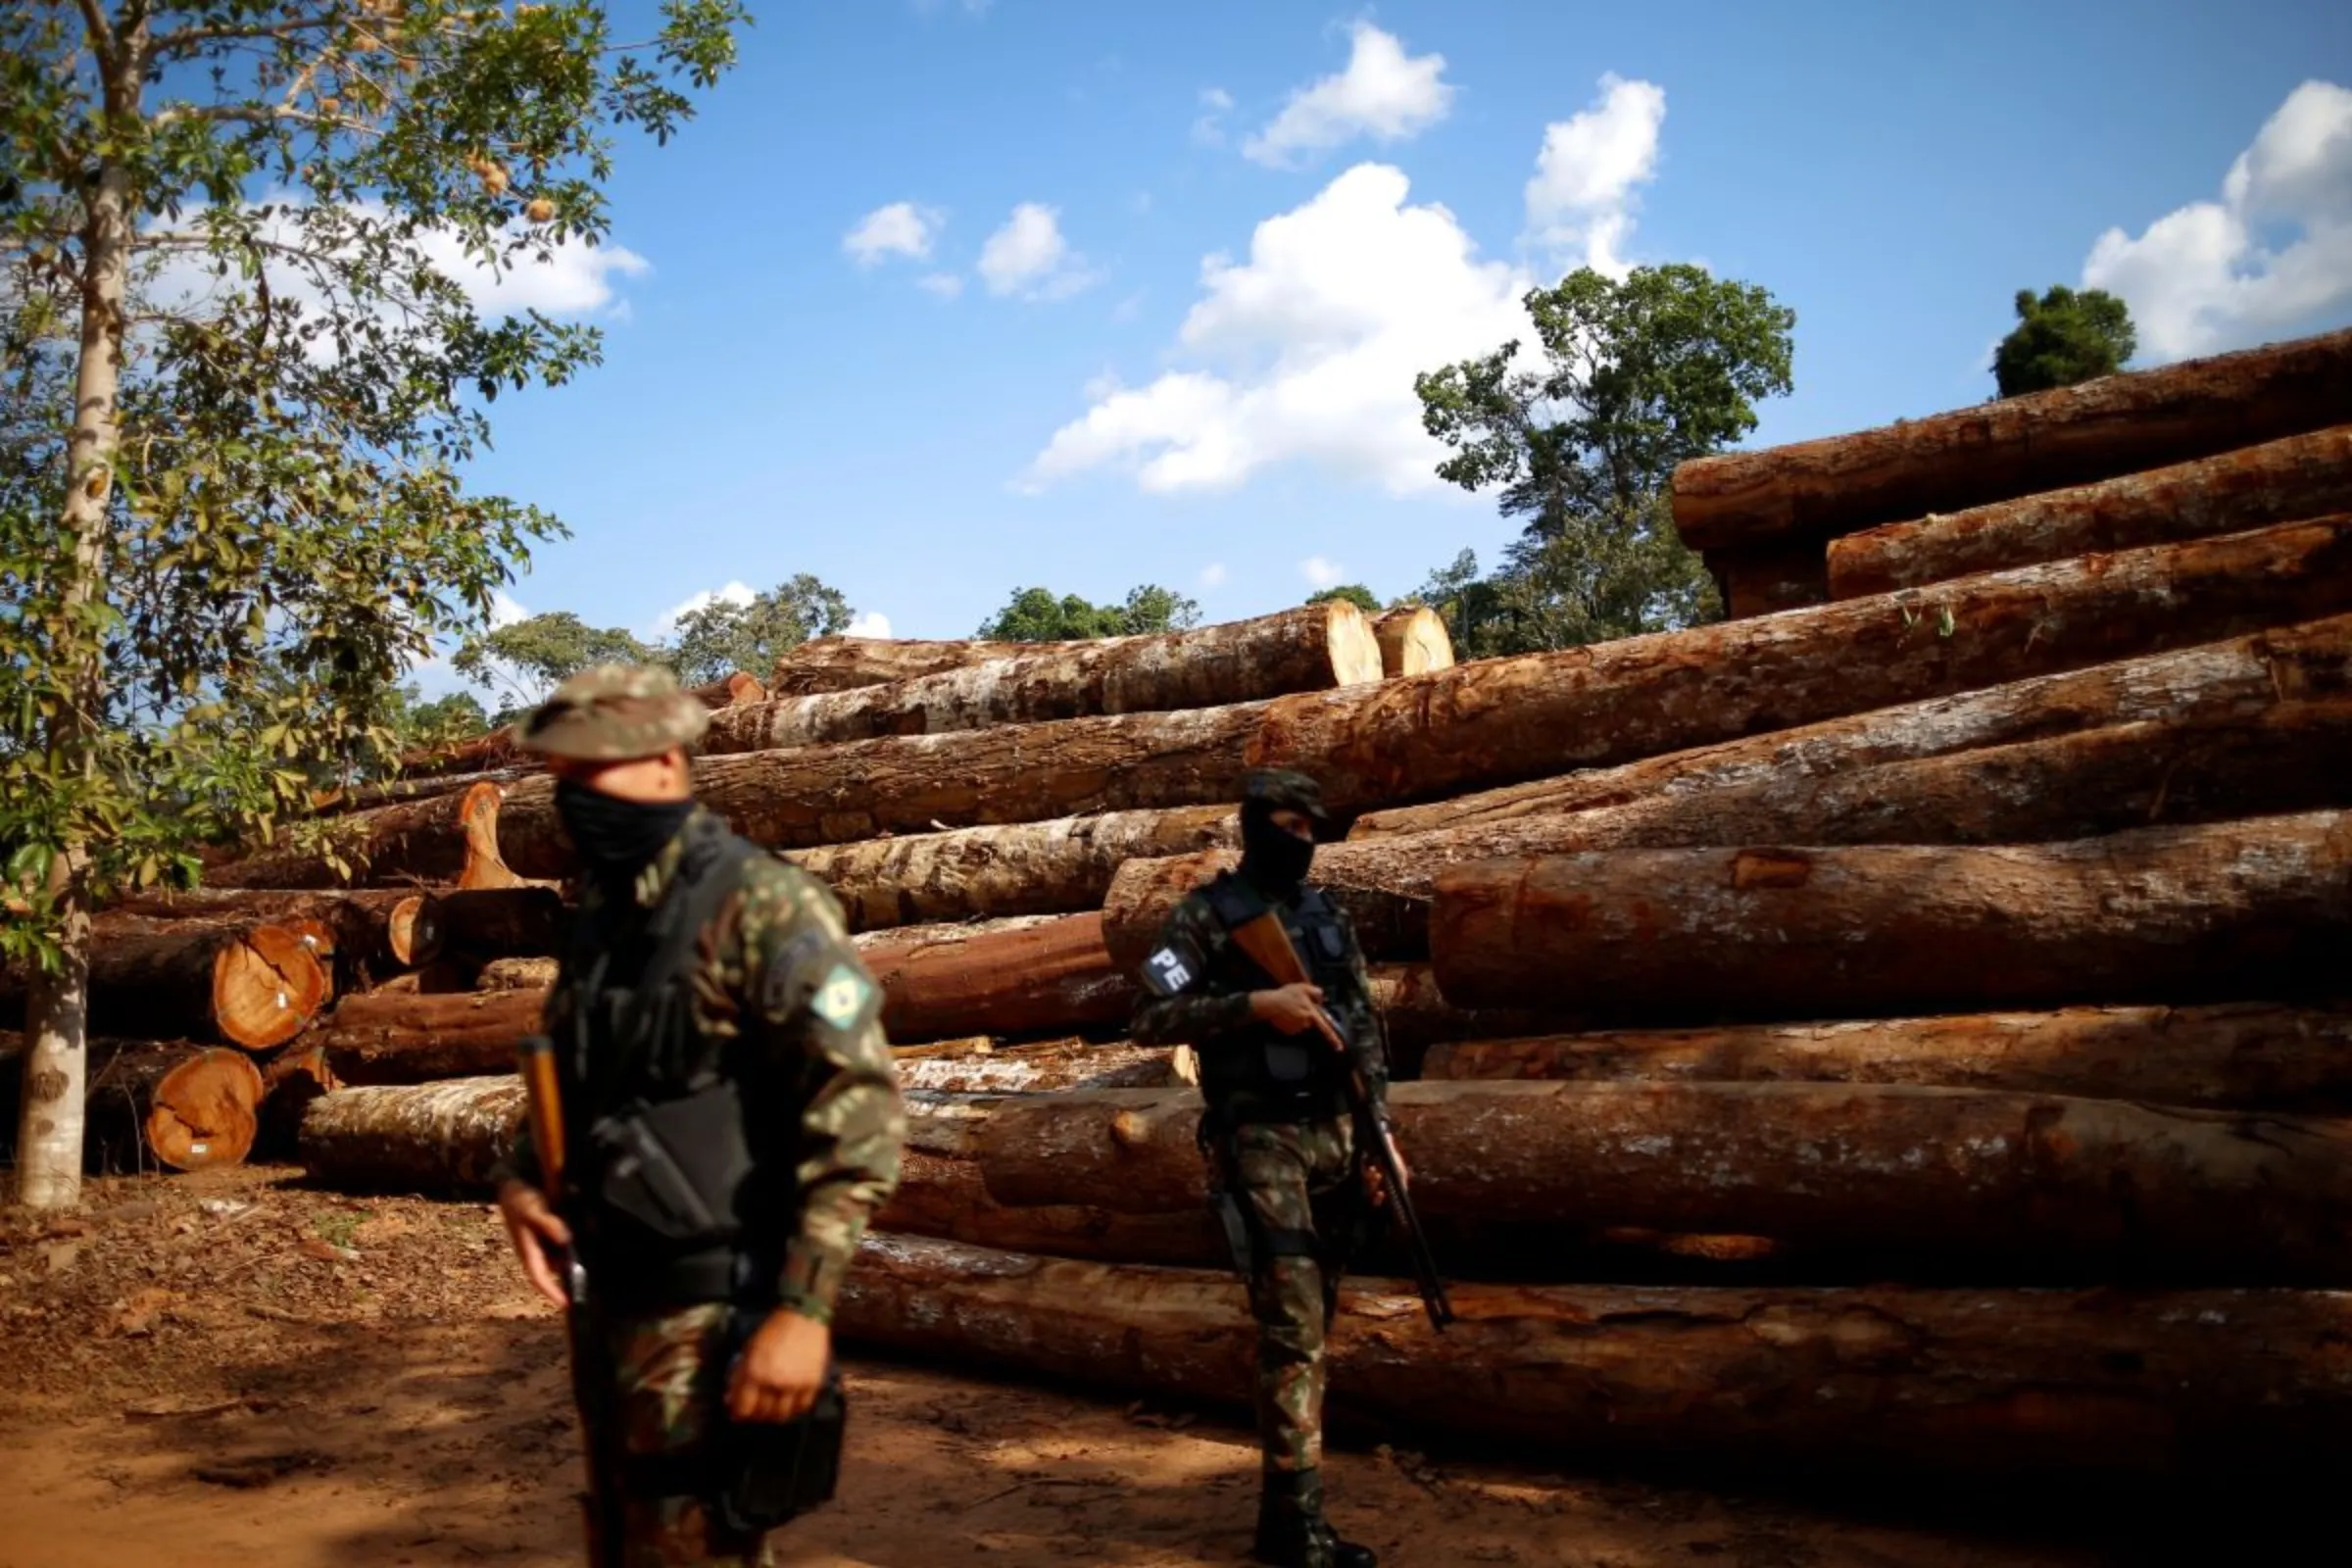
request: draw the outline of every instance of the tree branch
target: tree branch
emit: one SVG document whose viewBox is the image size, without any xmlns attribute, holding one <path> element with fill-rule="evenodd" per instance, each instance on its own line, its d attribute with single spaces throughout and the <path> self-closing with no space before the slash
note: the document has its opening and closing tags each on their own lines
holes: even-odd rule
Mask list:
<svg viewBox="0 0 2352 1568">
<path fill-rule="evenodd" d="M 110 63 L 116 44 L 116 36 L 108 20 L 98 5 L 98 0 L 76 0 L 85 25 L 85 31 L 101 61 Z"/>
<path fill-rule="evenodd" d="M 330 14 L 290 19 L 267 25 L 231 26 L 191 26 L 157 35 L 149 42 L 149 59 L 165 58 L 182 50 L 210 43 L 243 40 L 289 40 L 303 32 L 331 27 L 335 20 Z"/>
</svg>

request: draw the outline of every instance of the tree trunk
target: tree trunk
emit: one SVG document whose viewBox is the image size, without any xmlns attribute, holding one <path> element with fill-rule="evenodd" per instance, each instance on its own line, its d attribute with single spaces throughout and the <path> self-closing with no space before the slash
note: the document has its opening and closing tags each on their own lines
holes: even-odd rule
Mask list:
<svg viewBox="0 0 2352 1568">
<path fill-rule="evenodd" d="M 2024 1477 L 2164 1474 L 2209 1486 L 2220 1474 L 2256 1475 L 2340 1447 L 2352 1418 L 2352 1396 L 2337 1370 L 2343 1304 L 2333 1293 L 1462 1287 L 1453 1294 L 1458 1320 L 1442 1334 L 1430 1330 L 1408 1284 L 1370 1280 L 1343 1291 L 1330 1344 L 1331 1414 L 1341 1428 L 1368 1425 L 1418 1445 L 1426 1434 L 1510 1444 L 1526 1454 L 1710 1460 L 1739 1466 Z M 854 1346 L 1072 1381 L 1102 1393 L 1214 1401 L 1247 1411 L 1255 1382 L 1255 1329 L 1230 1273 L 1062 1261 L 879 1233 L 867 1238 L 840 1298 L 840 1335 Z"/>
<path fill-rule="evenodd" d="M 400 758 L 399 767 L 402 778 L 416 780 L 480 772 L 511 767 L 538 768 L 538 760 L 516 751 L 517 727 L 510 725 L 435 751 L 411 753 Z"/>
<path fill-rule="evenodd" d="M 518 1135 L 527 1109 L 527 1097 L 518 1077 L 466 1078 L 404 1087 L 343 1088 L 314 1101 L 302 1117 L 298 1146 L 299 1159 L 314 1179 L 339 1190 L 486 1195 L 491 1171 Z"/>
<path fill-rule="evenodd" d="M 1941 1274 L 2034 1280 L 2345 1284 L 2352 1281 L 2352 1134 L 2333 1124 L 1978 1090 L 1800 1083 L 1454 1082 L 1397 1084 L 1389 1097 L 1419 1210 L 1436 1231 L 1439 1255 L 1503 1256 L 1503 1239 L 1542 1249 L 1613 1225 L 1766 1237 L 1813 1256 L 1897 1257 Z M 1200 1101 L 1193 1090 L 1126 1090 L 960 1100 L 941 1108 L 965 1129 L 991 1197 L 1005 1204 L 1092 1204 L 1127 1214 L 1188 1211 L 1205 1202 L 1203 1164 L 1195 1140 Z M 909 1104 L 910 1117 L 933 1113 L 929 1102 Z"/>
<path fill-rule="evenodd" d="M 1729 619 L 1740 619 L 1827 603 L 1831 599 L 1824 543 L 1816 537 L 1770 539 L 1757 544 L 1705 551 L 1702 559 L 1716 581 Z"/>
<path fill-rule="evenodd" d="M 885 685 L 771 701 L 718 714 L 703 744 L 705 754 L 737 753 L 1112 714 L 1200 709 L 1380 680 L 1382 655 L 1371 624 L 1354 604 L 1328 601 L 1250 620 L 1143 636 L 1041 645 L 1019 656 Z"/>
<path fill-rule="evenodd" d="M 2076 556 L 2142 547 L 2352 511 L 2352 424 L 2208 458 L 1912 521 L 1892 523 L 1832 541 L 1827 551 L 1829 589 L 1841 600 Z"/>
<path fill-rule="evenodd" d="M 2339 424 L 2352 416 L 2352 329 L 1984 404 L 1858 433 L 1682 464 L 1674 475 L 1672 503 L 1677 529 L 1688 545 L 1701 551 L 1788 536 L 1821 537 L 2088 482 Z"/>
<path fill-rule="evenodd" d="M 1076 1032 L 1092 1027 L 1124 1025 L 1139 992 L 1130 973 L 1114 968 L 1102 941 L 1101 914 L 1082 912 L 1028 928 L 966 938 L 894 945 L 877 943 L 862 950 L 863 962 L 884 990 L 883 1027 L 894 1041 L 907 1042 L 962 1035 L 1013 1036 Z"/>
<path fill-rule="evenodd" d="M 1679 1082 L 1812 1082 L 1903 1085 L 2099 1097 L 2144 1103 L 2342 1116 L 2352 1113 L 2352 1004 L 2302 1008 L 2262 1002 L 2205 1006 L 2079 1007 L 2048 1011 L 1587 1033 L 1440 1044 L 1430 1050 L 1422 1070 L 1425 1080 L 1541 1080 Z"/>
<path fill-rule="evenodd" d="M 292 1044 L 272 1057 L 263 1072 L 264 1091 L 254 1153 L 257 1157 L 290 1159 L 296 1155 L 301 1122 L 312 1104 L 319 1098 L 344 1086 L 334 1073 L 323 1047 L 315 1041 Z"/>
<path fill-rule="evenodd" d="M 1235 810 L 1226 805 L 1112 813 L 913 835 L 795 851 L 787 858 L 827 884 L 839 900 L 853 931 L 976 917 L 1081 911 L 1099 907 L 1120 863 L 1135 858 L 1170 855 L 1237 840 Z"/>
<path fill-rule="evenodd" d="M 1368 955 L 1403 958 L 1427 956 L 1429 906 L 1438 876 L 1447 866 L 1474 860 L 1622 849 L 1754 845 L 1994 844 L 2084 838 L 2161 822 L 2186 823 L 2352 804 L 2352 698 L 2274 703 L 2238 717 L 2193 723 L 2141 723 L 1861 768 L 1824 778 L 1792 773 L 1582 811 L 1322 847 L 1309 875 L 1347 910 Z M 1178 901 L 1238 856 L 1222 851 L 1166 859 L 1130 861 L 1120 869 L 1103 906 L 1105 944 L 1123 968 L 1139 964 Z"/>
<path fill-rule="evenodd" d="M 2147 829 L 2054 845 L 1950 848 L 1887 845 L 1832 848 L 1637 850 L 1460 864 L 1440 874 L 1430 922 L 1435 972 L 1447 998 L 1471 1005 L 1542 1004 L 1609 1017 L 1659 1022 L 1882 1015 L 2100 1003 L 2222 1001 L 2304 996 L 2343 979 L 2342 957 L 2352 940 L 2352 812 L 2328 811 L 2198 826 Z"/>
<path fill-rule="evenodd" d="M 149 1171 L 159 1166 L 183 1170 L 241 1163 L 253 1149 L 256 1111 L 262 1097 L 261 1077 L 247 1054 L 229 1049 L 204 1049 L 177 1042 L 163 1043 L 97 1038 L 86 1041 L 87 1082 L 83 1121 L 85 1142 L 75 1157 L 77 1170 L 106 1174 Z M 0 1068 L 11 1078 L 0 1103 L 12 1117 L 19 1108 L 13 1097 L 24 1051 L 23 1036 L 0 1034 Z"/>
<path fill-rule="evenodd" d="M 147 1145 L 161 1163 L 178 1171 L 243 1163 L 254 1146 L 265 1086 L 261 1072 L 243 1052 L 215 1048 L 189 1054 L 158 1079 L 149 1095 L 150 1106 L 143 1122 Z"/>
<path fill-rule="evenodd" d="M 334 816 L 385 806 L 414 803 L 462 793 L 479 783 L 505 787 L 541 769 L 519 763 L 513 766 L 410 779 L 398 779 L 348 788 L 313 792 L 311 808 L 315 816 Z"/>
<path fill-rule="evenodd" d="M 1858 768 L 2091 729 L 2153 722 L 2203 723 L 2264 709 L 2281 697 L 2319 699 L 2352 697 L 2352 614 L 2302 625 L 1880 710 L 1428 805 L 1370 813 L 1355 821 L 1349 842 L 1504 823 L 1658 798 L 1675 798 L 1774 779 L 1824 778 Z"/>
<path fill-rule="evenodd" d="M 982 1054 L 902 1060 L 895 1068 L 903 1090 L 996 1095 L 1096 1089 L 1170 1087 L 1180 1082 L 1176 1049 L 1120 1044 L 1097 1045 L 1051 1042 L 1040 1048 L 1014 1047 Z"/>
<path fill-rule="evenodd" d="M 443 895 L 437 902 L 448 951 L 477 964 L 510 957 L 543 957 L 558 955 L 565 914 L 563 900 L 554 890 L 534 885 L 506 888 L 462 890 Z"/>
<path fill-rule="evenodd" d="M 475 986 L 482 991 L 544 990 L 554 985 L 560 961 L 553 957 L 510 957 L 494 959 L 482 965 L 475 977 Z"/>
<path fill-rule="evenodd" d="M 763 702 L 767 694 L 761 682 L 747 672 L 737 671 L 719 680 L 690 689 L 690 693 L 708 708 L 715 710 Z"/>
<path fill-rule="evenodd" d="M 1443 1042 L 1522 1036 L 1576 1027 L 1579 1021 L 1559 1013 L 1533 1009 L 1468 1009 L 1446 1002 L 1428 963 L 1369 965 L 1372 1000 L 1381 1017 L 1391 1054 L 1393 1078 L 1403 1081 L 1421 1076 L 1421 1061 L 1432 1047 Z"/>
<path fill-rule="evenodd" d="M 1454 666 L 1456 655 L 1443 617 L 1428 607 L 1412 606 L 1392 610 L 1383 613 L 1372 623 L 1381 653 L 1383 675 L 1393 678 L 1420 675 Z"/>
<path fill-rule="evenodd" d="M 353 882 L 392 885 L 408 882 L 463 882 L 484 852 L 496 859 L 501 790 L 494 784 L 477 783 L 457 794 L 350 812 L 323 823 L 324 840 L 310 837 L 311 828 L 280 834 L 274 846 L 251 856 L 207 867 L 204 880 L 213 887 L 287 889 L 338 888 Z M 340 858 L 346 869 L 338 869 L 332 858 Z"/>
<path fill-rule="evenodd" d="M 397 1085 L 514 1071 L 519 1043 L 539 1030 L 547 993 L 521 990 L 485 993 L 396 995 L 371 994 L 346 998 L 315 1035 L 338 1080 L 355 1085 Z"/>
<path fill-rule="evenodd" d="M 239 916 L 270 921 L 305 918 L 322 922 L 332 933 L 331 954 L 340 975 L 351 978 L 354 988 L 364 988 L 365 978 L 427 964 L 439 955 L 446 932 L 442 902 L 427 895 L 398 890 L 308 892 L 207 888 L 137 895 L 117 902 L 97 916 L 100 928 L 123 917 L 151 920 L 201 919 Z"/>
<path fill-rule="evenodd" d="M 331 981 L 308 943 L 281 925 L 249 921 L 174 921 L 111 932 L 95 944 L 86 984 L 90 1019 L 103 1032 L 131 1038 L 215 1040 L 255 1051 L 278 1045 L 300 1031 L 331 995 Z M 0 976 L 0 1015 L 16 1015 L 26 995 L 14 976 Z M 38 976 L 30 988 L 37 1002 Z"/>
<path fill-rule="evenodd" d="M 851 690 L 919 678 L 991 661 L 1032 655 L 1056 645 L 1025 642 L 971 640 L 931 641 L 832 635 L 803 643 L 780 657 L 765 686 L 770 699 Z M 1095 639 L 1099 643 L 1123 639 Z"/>
</svg>

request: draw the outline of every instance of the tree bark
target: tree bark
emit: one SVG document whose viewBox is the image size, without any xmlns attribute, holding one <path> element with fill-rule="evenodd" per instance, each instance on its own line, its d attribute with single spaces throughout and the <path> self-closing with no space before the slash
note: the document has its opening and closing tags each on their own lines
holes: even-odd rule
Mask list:
<svg viewBox="0 0 2352 1568">
<path fill-rule="evenodd" d="M 695 765 L 700 797 L 750 838 L 780 848 L 844 842 L 895 832 L 1234 800 L 1249 766 L 1282 764 L 1315 773 L 1335 809 L 1347 812 L 1690 748 L 2329 614 L 2352 604 L 2352 520 L 2337 519 L 1974 577 L 1909 597 L 1891 596 L 1552 653 L 1472 662 L 1414 679 L 1192 712 L 1121 715 L 707 759 Z M 517 785 L 499 818 L 505 861 L 523 875 L 562 875 L 568 859 L 544 778 Z"/>
<path fill-rule="evenodd" d="M 786 858 L 829 885 L 854 930 L 1004 915 L 1082 911 L 1099 907 L 1120 863 L 1135 858 L 1162 856 L 1237 841 L 1236 814 L 1230 806 L 1208 806 L 1102 814 L 914 835 L 795 851 Z"/>
<path fill-rule="evenodd" d="M 1449 1041 L 1506 1038 L 1578 1027 L 1579 1021 L 1555 1011 L 1537 1009 L 1469 1009 L 1447 1003 L 1439 988 L 1432 967 L 1426 963 L 1377 963 L 1369 966 L 1371 991 L 1390 1048 L 1393 1078 L 1403 1081 L 1421 1076 L 1423 1058 L 1433 1046 Z"/>
<path fill-rule="evenodd" d="M 770 699 L 851 690 L 919 678 L 987 662 L 1032 655 L 1055 645 L 1024 642 L 974 640 L 934 641 L 835 636 L 807 641 L 780 657 L 765 686 Z M 1107 643 L 1124 639 L 1096 639 Z"/>
<path fill-rule="evenodd" d="M 761 682 L 747 672 L 736 671 L 722 679 L 693 688 L 689 692 L 708 708 L 715 710 L 763 702 L 767 694 Z"/>
<path fill-rule="evenodd" d="M 1382 653 L 1370 622 L 1352 603 L 1328 602 L 1250 620 L 1152 635 L 1042 645 L 1020 655 L 889 684 L 766 702 L 717 714 L 702 747 L 706 754 L 737 753 L 1112 714 L 1200 709 L 1381 679 Z"/>
<path fill-rule="evenodd" d="M 2092 1003 L 2191 1002 L 2303 997 L 2343 980 L 2342 957 L 2352 940 L 2352 812 L 2328 811 L 2188 827 L 2147 829 L 2053 845 L 1950 848 L 1908 846 L 1644 850 L 1471 862 L 1441 873 L 1430 918 L 1437 979 L 1449 1000 L 1472 1005 L 1543 1004 L 1616 1019 L 1661 1022 L 1887 1015 Z"/>
<path fill-rule="evenodd" d="M 2190 823 L 2352 804 L 2352 697 L 2320 702 L 2273 701 L 2240 716 L 2191 723 L 2147 722 L 1873 766 L 1821 778 L 1795 772 L 1569 813 L 1324 846 L 1309 875 L 1347 910 L 1368 955 L 1398 959 L 1427 956 L 1429 903 L 1442 870 L 1471 860 L 1610 850 L 1795 843 L 1817 846 L 1871 844 L 1973 845 L 2083 838 L 2158 823 Z M 1123 968 L 1138 965 L 1183 895 L 1239 857 L 1219 851 L 1165 859 L 1134 860 L 1121 867 L 1103 904 L 1105 944 Z"/>
<path fill-rule="evenodd" d="M 262 1097 L 261 1078 L 250 1057 L 237 1050 L 197 1048 L 182 1042 L 155 1042 L 93 1038 L 86 1043 L 88 1068 L 84 1115 L 84 1144 L 76 1154 L 77 1169 L 98 1173 L 134 1173 L 162 1167 L 184 1170 L 242 1163 L 253 1150 L 256 1110 Z M 24 1036 L 0 1033 L 0 1066 L 9 1076 L 0 1103 L 13 1118 L 19 1108 L 13 1096 L 24 1051 Z"/>
<path fill-rule="evenodd" d="M 1898 1086 L 1793 1083 L 1453 1082 L 1396 1084 L 1389 1099 L 1421 1215 L 1438 1231 L 1439 1255 L 1498 1256 L 1503 1237 L 1544 1248 L 1613 1225 L 1768 1237 L 1812 1256 L 1899 1257 L 1975 1279 L 2342 1284 L 2352 1280 L 2352 1136 L 2337 1125 L 2035 1095 Z M 1002 1204 L 1093 1204 L 1123 1213 L 1185 1212 L 1205 1202 L 1203 1164 L 1195 1140 L 1200 1101 L 1194 1090 L 1125 1090 L 956 1100 L 943 1110 L 965 1128 L 989 1194 Z"/>
<path fill-rule="evenodd" d="M 903 1090 L 998 1095 L 1095 1089 L 1170 1087 L 1180 1082 L 1176 1049 L 1123 1044 L 1094 1045 L 1054 1041 L 1035 1048 L 1016 1046 L 980 1054 L 900 1060 L 895 1068 Z"/>
<path fill-rule="evenodd" d="M 1690 547 L 1704 550 L 1795 535 L 1824 536 L 2080 484 L 2339 424 L 2352 416 L 2352 329 L 1979 405 L 1873 430 L 1685 463 L 1674 473 L 1672 504 L 1677 529 Z"/>
<path fill-rule="evenodd" d="M 411 1086 L 345 1088 L 318 1098 L 303 1114 L 298 1143 L 299 1159 L 314 1178 L 339 1190 L 480 1195 L 488 1192 L 490 1172 L 517 1136 L 527 1109 L 527 1098 L 518 1077 L 465 1078 Z"/>
<path fill-rule="evenodd" d="M 315 816 L 334 816 L 385 806 L 413 803 L 462 793 L 479 783 L 503 787 L 542 769 L 518 761 L 515 765 L 485 770 L 452 773 L 410 779 L 396 779 L 345 789 L 313 792 L 312 810 Z"/>
<path fill-rule="evenodd" d="M 322 1096 L 344 1087 L 333 1071 L 323 1047 L 315 1041 L 293 1043 L 271 1058 L 262 1073 L 264 1089 L 254 1152 L 255 1157 L 290 1159 L 296 1155 L 301 1123 L 311 1104 Z"/>
<path fill-rule="evenodd" d="M 124 917 L 151 920 L 200 919 L 240 916 L 265 920 L 307 918 L 323 922 L 333 935 L 331 953 L 340 975 L 354 977 L 384 975 L 398 969 L 420 967 L 439 956 L 446 931 L 442 902 L 427 895 L 398 890 L 313 892 L 207 888 L 143 894 L 120 900 L 97 917 L 100 927 Z"/>
<path fill-rule="evenodd" d="M 339 1081 L 355 1085 L 399 1085 L 514 1071 L 520 1040 L 539 1031 L 546 992 L 520 990 L 486 993 L 397 995 L 370 994 L 346 998 L 314 1036 Z"/>
<path fill-rule="evenodd" d="M 494 959 L 482 965 L 475 977 L 475 986 L 482 991 L 544 990 L 553 985 L 559 968 L 559 959 L 552 957 L 511 957 Z"/>
<path fill-rule="evenodd" d="M 1890 523 L 1832 541 L 1827 550 L 1828 587 L 1835 598 L 1847 599 L 2087 554 L 2143 547 L 2352 511 L 2352 425 L 2342 425 L 2208 458 L 1912 521 Z"/>
<path fill-rule="evenodd" d="M 1380 650 L 1384 676 L 1393 678 L 1420 675 L 1454 666 L 1457 658 L 1443 616 L 1425 606 L 1408 606 L 1385 612 L 1372 622 Z"/>
<path fill-rule="evenodd" d="M 965 938 L 894 945 L 877 943 L 862 950 L 863 962 L 884 990 L 883 1025 L 890 1038 L 900 1043 L 966 1035 L 1012 1036 L 1067 1033 L 1125 1023 L 1139 991 L 1131 974 L 1114 967 L 1102 941 L 1102 915 L 1082 912 L 1027 928 Z"/>
<path fill-rule="evenodd" d="M 2200 1006 L 2074 1007 L 2061 1010 L 1573 1034 L 1444 1043 L 1430 1049 L 1422 1070 L 1425 1080 L 1544 1080 L 1677 1082 L 1809 1082 L 1900 1085 L 2098 1097 L 2155 1104 L 2341 1116 L 2352 1113 L 2352 1004 L 2313 1007 L 2250 1003 Z"/>
<path fill-rule="evenodd" d="M 456 794 L 350 812 L 324 823 L 324 844 L 287 833 L 270 848 L 246 858 L 207 867 L 204 880 L 214 887 L 259 889 L 336 889 L 352 882 L 393 885 L 405 882 L 463 882 L 484 853 L 496 859 L 501 791 L 497 785 L 478 782 Z M 348 869 L 337 869 L 328 852 L 340 858 Z"/>
<path fill-rule="evenodd" d="M 477 964 L 500 958 L 552 956 L 558 955 L 565 914 L 563 899 L 552 889 L 532 885 L 506 888 L 460 890 L 445 894 L 436 901 L 448 951 Z"/>
<path fill-rule="evenodd" d="M 1832 1464 L 1852 1471 L 2024 1477 L 2160 1474 L 2209 1484 L 2223 1473 L 2257 1474 L 2340 1446 L 2352 1404 L 2336 1369 L 2343 1306 L 2333 1293 L 1459 1287 L 1454 1325 L 1432 1332 L 1408 1284 L 1366 1280 L 1343 1291 L 1329 1348 L 1331 1415 L 1341 1427 L 1510 1443 L 1525 1452 L 1621 1459 L 1630 1454 L 1788 1470 Z M 1251 1405 L 1256 1333 L 1231 1273 L 1064 1261 L 876 1233 L 848 1274 L 838 1316 L 843 1340 L 864 1348 L 1071 1380 L 1097 1391 Z"/>
<path fill-rule="evenodd" d="M 95 1027 L 110 1034 L 131 1038 L 215 1040 L 256 1051 L 278 1045 L 300 1031 L 331 995 L 331 980 L 308 944 L 284 926 L 257 921 L 173 921 L 113 932 L 95 946 L 88 976 L 89 1015 Z M 0 1015 L 16 1015 L 27 995 L 16 976 L 0 976 Z"/>
<path fill-rule="evenodd" d="M 2203 723 L 2264 709 L 2282 696 L 2318 700 L 2352 696 L 2352 614 L 2301 625 L 1860 714 L 1432 804 L 1370 813 L 1354 822 L 1349 842 L 1489 825 L 1781 779 L 1825 778 L 1853 769 L 2098 728 L 2152 722 Z"/>
<path fill-rule="evenodd" d="M 1817 537 L 1770 539 L 1756 544 L 1705 551 L 1702 558 L 1716 583 L 1729 619 L 1740 619 L 1822 604 L 1831 599 L 1824 543 Z"/>
</svg>

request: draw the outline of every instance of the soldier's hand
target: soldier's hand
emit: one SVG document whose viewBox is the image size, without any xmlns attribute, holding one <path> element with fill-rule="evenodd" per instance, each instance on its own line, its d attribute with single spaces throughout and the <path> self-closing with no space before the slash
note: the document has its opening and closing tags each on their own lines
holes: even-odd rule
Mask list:
<svg viewBox="0 0 2352 1568">
<path fill-rule="evenodd" d="M 1251 1015 L 1287 1034 L 1297 1034 L 1312 1028 L 1325 994 L 1319 986 L 1302 982 L 1275 989 L 1250 993 L 1250 1004 Z"/>
<path fill-rule="evenodd" d="M 821 1390 L 830 1352 L 830 1326 L 787 1309 L 771 1312 L 750 1338 L 731 1370 L 726 1396 L 729 1413 L 738 1421 L 789 1422 L 810 1409 Z"/>
<path fill-rule="evenodd" d="M 547 1244 L 568 1248 L 572 1238 L 567 1226 L 553 1210 L 540 1191 L 516 1179 L 510 1179 L 499 1188 L 498 1202 L 500 1213 L 529 1282 L 537 1292 L 561 1309 L 568 1305 L 568 1296 L 547 1253 Z"/>
</svg>

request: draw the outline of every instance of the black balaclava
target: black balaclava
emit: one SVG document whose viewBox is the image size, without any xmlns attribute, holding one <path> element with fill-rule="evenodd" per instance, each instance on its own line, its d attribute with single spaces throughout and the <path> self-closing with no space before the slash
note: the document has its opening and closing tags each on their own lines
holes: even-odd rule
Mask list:
<svg viewBox="0 0 2352 1568">
<path fill-rule="evenodd" d="M 647 802 L 624 800 L 571 780 L 558 780 L 554 792 L 556 807 L 566 832 L 590 876 L 611 899 L 626 900 L 637 877 L 681 829 L 694 805 L 690 800 Z"/>
<path fill-rule="evenodd" d="M 1302 839 L 1275 824 L 1272 817 L 1277 807 L 1250 801 L 1244 806 L 1240 822 L 1243 850 L 1241 872 L 1269 899 L 1287 900 L 1296 895 L 1308 872 L 1316 847 L 1311 839 Z"/>
</svg>

